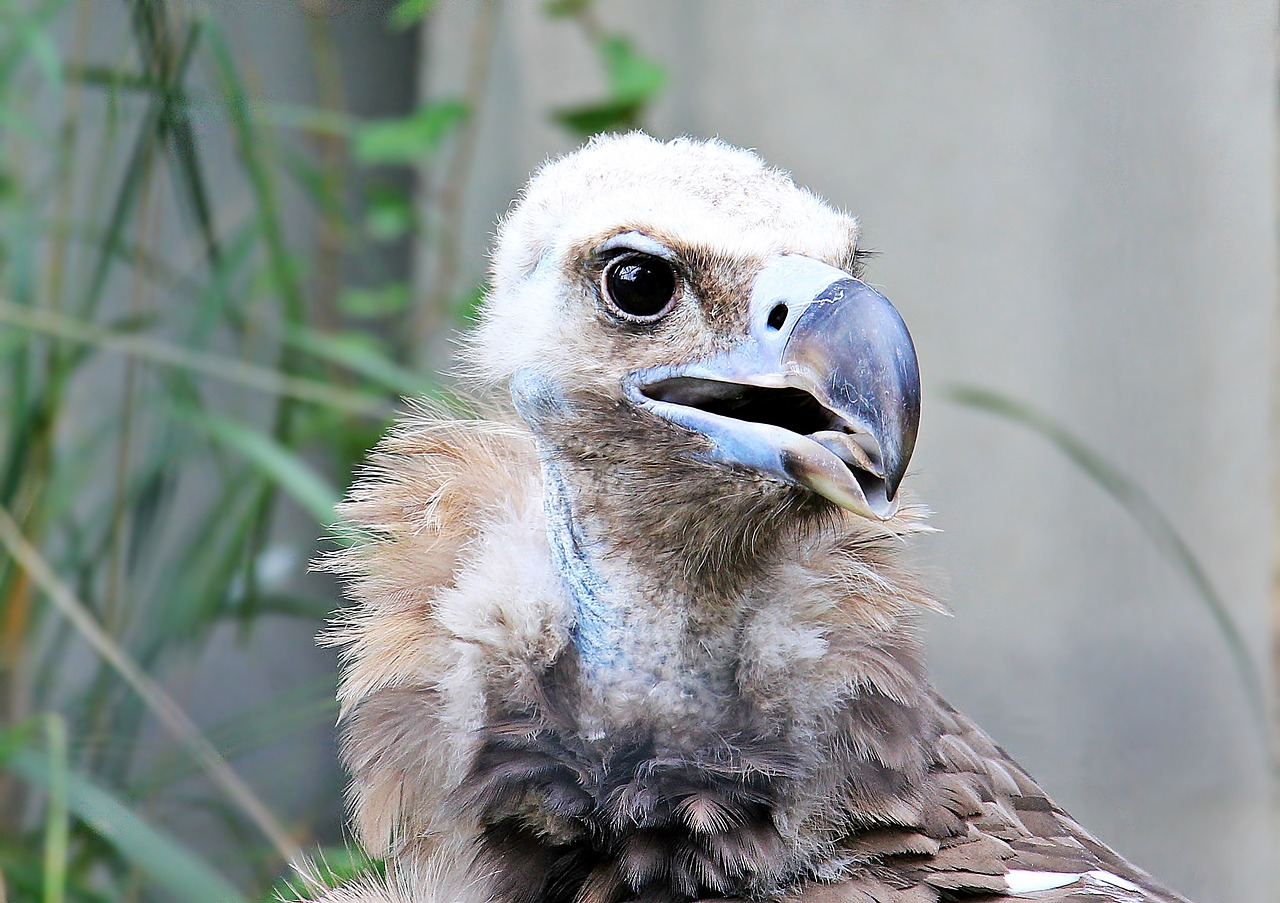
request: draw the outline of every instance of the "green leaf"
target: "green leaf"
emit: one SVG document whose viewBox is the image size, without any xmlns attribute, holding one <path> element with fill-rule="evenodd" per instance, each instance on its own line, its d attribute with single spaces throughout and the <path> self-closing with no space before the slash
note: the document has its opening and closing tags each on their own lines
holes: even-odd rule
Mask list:
<svg viewBox="0 0 1280 903">
<path fill-rule="evenodd" d="M 374 319 L 400 313 L 408 308 L 412 297 L 409 286 L 405 283 L 393 282 L 381 286 L 366 288 L 347 288 L 340 293 L 337 303 L 340 311 L 347 316 L 359 319 Z"/>
<path fill-rule="evenodd" d="M 357 419 L 317 407 L 308 407 L 299 410 L 295 441 L 310 443 L 322 443 L 331 462 L 329 473 L 351 474 L 367 456 L 368 452 L 380 439 L 388 426 L 391 415 L 383 421 Z"/>
<path fill-rule="evenodd" d="M 586 12 L 592 7 L 594 0 L 549 0 L 543 4 L 543 13 L 551 18 L 566 18 L 581 15 Z"/>
<path fill-rule="evenodd" d="M 281 593 L 259 593 L 252 602 L 252 610 L 246 613 L 244 604 L 233 604 L 223 615 L 229 619 L 252 617 L 263 615 L 291 618 L 297 618 L 321 624 L 335 612 L 335 602 L 330 599 L 313 598 Z"/>
<path fill-rule="evenodd" d="M 382 350 L 371 336 L 358 332 L 348 332 L 331 335 L 308 329 L 295 329 L 286 334 L 286 341 L 294 347 L 349 369 L 379 383 L 392 391 L 408 396 L 437 395 L 438 388 L 429 378 L 399 365 Z"/>
<path fill-rule="evenodd" d="M 551 116 L 556 122 L 569 130 L 579 137 L 584 139 L 603 132 L 629 131 L 638 128 L 641 123 L 642 104 L 628 101 L 610 101 L 602 103 L 554 111 Z"/>
<path fill-rule="evenodd" d="M 176 99 L 170 98 L 166 106 L 165 115 L 170 152 L 174 165 L 173 173 L 179 199 L 185 201 L 202 241 L 202 248 L 212 271 L 218 271 L 221 257 L 220 239 L 214 221 L 209 191 L 199 145 L 192 122 L 184 105 Z M 191 28 L 191 41 L 195 42 L 199 27 L 198 20 Z"/>
<path fill-rule="evenodd" d="M 603 132 L 628 130 L 638 128 L 646 105 L 661 93 L 666 81 L 666 71 L 660 63 L 640 53 L 628 39 L 618 36 L 609 36 L 599 40 L 598 47 L 607 78 L 609 96 L 600 102 L 557 110 L 551 114 L 554 120 L 582 138 Z"/>
<path fill-rule="evenodd" d="M 387 20 L 392 29 L 399 31 L 407 30 L 415 26 L 430 14 L 435 5 L 435 0 L 399 0 L 388 15 Z"/>
<path fill-rule="evenodd" d="M 294 129 L 316 135 L 339 137 L 350 137 L 359 126 L 359 121 L 342 112 L 322 108 L 278 102 L 256 104 L 252 108 L 254 118 L 267 124 Z"/>
<path fill-rule="evenodd" d="M 334 888 L 363 876 L 372 874 L 380 876 L 386 874 L 383 861 L 371 859 L 359 849 L 348 847 L 329 847 L 321 850 L 309 870 L 314 881 L 326 888 Z M 278 882 L 270 893 L 260 899 L 257 903 L 302 903 L 315 899 L 313 889 L 299 887 L 300 881 L 288 877 Z"/>
<path fill-rule="evenodd" d="M 454 302 L 452 309 L 455 318 L 463 325 L 471 325 L 478 321 L 480 309 L 487 292 L 486 285 L 482 283 L 478 283 L 466 292 L 457 297 Z"/>
<path fill-rule="evenodd" d="M 230 588 L 239 576 L 238 566 L 246 556 L 245 543 L 253 528 L 253 500 L 259 487 L 258 474 L 252 474 L 227 486 L 204 510 L 189 513 L 191 524 L 176 536 L 175 551 L 160 562 L 155 585 L 164 587 L 164 602 L 152 616 L 142 618 L 135 646 L 145 662 L 164 650 L 172 652 L 181 648 L 183 643 L 196 642 L 225 615 L 230 605 Z M 249 618 L 252 612 L 247 600 L 238 600 Z"/>
<path fill-rule="evenodd" d="M 81 84 L 116 91 L 123 89 L 143 93 L 163 93 L 165 88 L 162 82 L 151 74 L 133 69 L 126 69 L 109 66 L 77 63 L 70 63 L 64 69 L 63 75 L 68 82 Z"/>
<path fill-rule="evenodd" d="M 6 30 L 11 29 L 17 41 L 8 49 L 11 54 L 10 61 L 16 63 L 25 57 L 31 59 L 46 81 L 54 91 L 56 101 L 61 102 L 60 94 L 63 88 L 63 75 L 61 59 L 53 36 L 56 32 L 49 26 L 60 11 L 71 0 L 58 0 L 33 14 L 12 18 L 6 16 Z M 13 70 L 6 66 L 3 76 L 12 76 Z"/>
<path fill-rule="evenodd" d="M 0 903 L 6 901 L 42 901 L 44 889 L 42 872 L 31 862 L 29 849 L 23 849 L 24 836 L 20 835 L 14 838 L 0 837 Z M 119 897 L 111 898 L 101 893 L 99 888 L 90 889 L 84 882 L 86 878 L 99 886 L 102 882 L 102 875 L 90 875 L 70 874 L 68 878 L 68 899 L 77 903 L 118 903 Z M 3 892 L 7 892 L 9 896 L 5 897 Z M 104 846 L 99 840 L 98 846 Z"/>
<path fill-rule="evenodd" d="M 661 64 L 641 54 L 627 38 L 616 36 L 602 38 L 599 48 L 609 82 L 611 99 L 615 101 L 629 101 L 639 103 L 651 101 L 661 92 L 666 80 L 666 72 Z"/>
<path fill-rule="evenodd" d="M 340 498 L 340 493 L 295 452 L 269 435 L 232 420 L 207 412 L 186 411 L 178 408 L 178 415 L 187 422 L 207 433 L 216 440 L 240 453 L 274 482 L 323 526 L 333 521 L 333 509 Z"/>
<path fill-rule="evenodd" d="M 246 898 L 225 878 L 192 852 L 152 826 L 119 798 L 84 775 L 69 770 L 65 775 L 68 806 L 78 819 L 114 848 L 152 882 L 187 903 L 246 903 Z M 50 793 L 56 779 L 44 756 L 30 750 L 19 750 L 6 757 L 9 768 L 28 782 Z"/>
<path fill-rule="evenodd" d="M 355 131 L 353 153 L 356 160 L 364 164 L 407 165 L 429 159 L 439 151 L 446 139 L 469 115 L 468 107 L 462 101 L 448 100 L 428 105 L 405 117 L 372 121 L 361 126 Z"/>
<path fill-rule="evenodd" d="M 412 202 L 403 192 L 390 189 L 384 186 L 373 190 L 368 195 L 364 224 L 366 232 L 375 240 L 386 241 L 398 239 L 412 230 L 416 222 L 416 217 Z"/>
</svg>

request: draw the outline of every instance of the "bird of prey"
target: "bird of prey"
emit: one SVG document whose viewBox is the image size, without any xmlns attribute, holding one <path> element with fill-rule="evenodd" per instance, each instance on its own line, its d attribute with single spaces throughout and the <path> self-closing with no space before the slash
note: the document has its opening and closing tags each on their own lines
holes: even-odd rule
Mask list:
<svg viewBox="0 0 1280 903">
<path fill-rule="evenodd" d="M 1184 902 L 1073 821 L 1003 750 L 932 690 L 922 664 L 915 618 L 936 604 L 901 557 L 903 539 L 927 528 L 900 486 L 915 442 L 921 397 L 915 349 L 898 311 L 863 279 L 857 223 L 752 154 L 717 141 L 659 141 L 639 133 L 602 138 L 541 168 L 499 228 L 481 322 L 466 346 L 471 386 L 500 400 L 489 419 L 452 419 L 419 411 L 382 442 L 342 508 L 357 541 L 333 560 L 355 603 L 329 637 L 344 648 L 341 716 L 354 822 L 363 845 L 387 864 L 386 876 L 327 892 L 326 903 L 678 903 L 729 899 L 789 903 L 921 903 L 1003 901 Z"/>
</svg>

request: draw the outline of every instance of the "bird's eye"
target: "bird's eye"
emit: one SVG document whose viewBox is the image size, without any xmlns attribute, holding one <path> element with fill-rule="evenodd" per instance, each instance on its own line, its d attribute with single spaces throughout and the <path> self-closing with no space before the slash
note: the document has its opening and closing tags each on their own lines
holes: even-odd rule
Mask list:
<svg viewBox="0 0 1280 903">
<path fill-rule="evenodd" d="M 671 264 L 656 256 L 635 252 L 622 255 L 609 262 L 603 273 L 602 282 L 605 295 L 622 314 L 632 319 L 651 320 L 665 312 L 674 298 L 677 290 L 677 277 Z"/>
</svg>

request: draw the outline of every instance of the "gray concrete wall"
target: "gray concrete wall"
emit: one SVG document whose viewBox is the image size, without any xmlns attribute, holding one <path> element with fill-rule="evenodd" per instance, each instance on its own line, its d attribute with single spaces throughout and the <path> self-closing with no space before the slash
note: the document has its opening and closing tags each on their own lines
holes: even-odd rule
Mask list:
<svg viewBox="0 0 1280 903">
<path fill-rule="evenodd" d="M 959 381 L 989 387 L 1046 411 L 1138 482 L 1172 518 L 1227 601 L 1258 662 L 1266 660 L 1273 543 L 1271 400 L 1275 375 L 1276 253 L 1273 166 L 1276 95 L 1276 9 L 1264 2 L 867 2 L 863 3 L 665 2 L 603 4 L 600 13 L 668 66 L 672 86 L 650 120 L 656 134 L 716 135 L 747 145 L 863 220 L 867 244 L 881 250 L 868 275 L 899 305 L 916 337 L 925 380 L 924 420 L 912 483 L 944 533 L 918 542 L 920 560 L 958 616 L 927 624 L 936 683 L 1033 771 L 1066 808 L 1123 852 L 1204 903 L 1250 903 L 1268 898 L 1271 877 L 1270 798 L 1259 734 L 1223 643 L 1193 590 L 1121 508 L 1053 447 L 1024 428 L 948 402 L 944 392 Z M 500 23 L 462 241 L 469 278 L 481 275 L 487 234 L 530 168 L 573 143 L 545 120 L 545 109 L 600 97 L 603 79 L 582 34 L 527 4 L 509 4 Z M 458 90 L 473 5 L 446 5 L 428 42 L 427 89 L 440 97 Z"/>
</svg>

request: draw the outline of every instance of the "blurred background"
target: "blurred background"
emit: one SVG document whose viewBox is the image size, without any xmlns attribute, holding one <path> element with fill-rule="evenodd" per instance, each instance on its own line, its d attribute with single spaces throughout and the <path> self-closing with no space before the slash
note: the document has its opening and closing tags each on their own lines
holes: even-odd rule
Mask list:
<svg viewBox="0 0 1280 903">
<path fill-rule="evenodd" d="M 373 867 L 348 846 L 334 746 L 334 657 L 311 639 L 341 598 L 332 580 L 308 572 L 343 486 L 407 397 L 447 392 L 453 335 L 474 316 L 491 229 L 533 167 L 596 132 L 643 126 L 657 135 L 715 135 L 750 148 L 863 220 L 866 244 L 880 250 L 867 275 L 895 301 L 914 333 L 925 379 L 925 410 L 912 483 L 943 532 L 916 541 L 911 552 L 957 616 L 925 622 L 936 682 L 1104 840 L 1202 903 L 1274 900 L 1272 623 L 1276 556 L 1276 222 L 1277 16 L 1275 3 L 1064 0 L 836 3 L 351 0 L 0 0 L 0 901 L 258 901 L 283 892 L 287 856 L 322 852 L 335 876 Z"/>
</svg>

